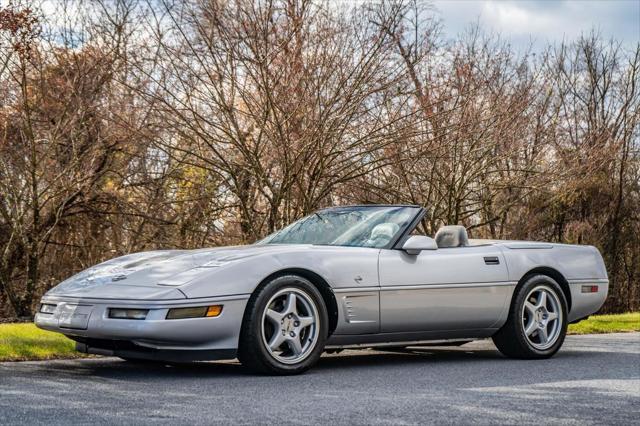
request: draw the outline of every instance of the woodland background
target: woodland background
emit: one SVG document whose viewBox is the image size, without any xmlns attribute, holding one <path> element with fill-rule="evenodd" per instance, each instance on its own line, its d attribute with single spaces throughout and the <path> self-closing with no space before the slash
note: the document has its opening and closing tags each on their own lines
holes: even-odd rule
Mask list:
<svg viewBox="0 0 640 426">
<path fill-rule="evenodd" d="M 464 224 L 473 237 L 542 240 L 596 245 L 604 255 L 612 284 L 604 312 L 640 310 L 640 44 L 630 46 L 593 33 L 536 51 L 518 52 L 495 35 L 475 25 L 453 39 L 446 39 L 431 4 L 415 1 L 359 2 L 356 6 L 338 2 L 294 0 L 105 0 L 85 1 L 47 1 L 47 12 L 37 2 L 13 1 L 0 8 L 0 316 L 30 316 L 41 294 L 67 276 L 103 260 L 131 252 L 161 248 L 184 248 L 249 243 L 320 207 L 350 203 L 407 203 L 424 205 L 430 211 L 422 226 L 431 234 L 442 224 Z"/>
</svg>

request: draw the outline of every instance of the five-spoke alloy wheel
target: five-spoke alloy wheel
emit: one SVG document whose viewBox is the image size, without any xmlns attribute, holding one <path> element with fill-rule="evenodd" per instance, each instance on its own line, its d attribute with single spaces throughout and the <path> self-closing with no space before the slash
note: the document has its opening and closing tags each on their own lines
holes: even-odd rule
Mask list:
<svg viewBox="0 0 640 426">
<path fill-rule="evenodd" d="M 526 298 L 523 306 L 522 321 L 522 326 L 526 337 L 529 343 L 535 348 L 540 350 L 544 350 L 552 346 L 558 338 L 562 330 L 562 314 L 559 297 L 556 293 L 546 286 L 538 286 L 531 290 Z"/>
<path fill-rule="evenodd" d="M 544 275 L 532 275 L 525 278 L 516 288 L 512 300 L 508 318 L 503 327 L 493 336 L 493 340 L 499 350 L 509 357 L 530 359 L 541 358 L 547 358 L 553 355 L 558 351 L 564 340 L 567 328 L 567 304 L 564 293 L 558 283 L 551 277 Z"/>
<path fill-rule="evenodd" d="M 315 285 L 305 278 L 295 275 L 283 275 L 272 279 L 262 284 L 250 299 L 245 314 L 239 342 L 238 357 L 243 364 L 256 371 L 268 374 L 299 374 L 315 364 L 323 351 L 328 329 L 328 314 L 321 295 Z"/>
<path fill-rule="evenodd" d="M 269 301 L 263 315 L 262 326 L 262 339 L 267 349 L 274 358 L 283 363 L 292 364 L 300 362 L 310 354 L 318 339 L 318 334 L 316 324 L 318 316 L 318 311 L 315 303 L 310 296 L 300 289 L 293 287 L 286 287 L 276 293 Z"/>
</svg>

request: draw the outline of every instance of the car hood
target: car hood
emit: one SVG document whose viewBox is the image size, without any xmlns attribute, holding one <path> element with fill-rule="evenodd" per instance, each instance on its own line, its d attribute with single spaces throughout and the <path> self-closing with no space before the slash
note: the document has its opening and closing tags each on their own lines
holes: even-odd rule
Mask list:
<svg viewBox="0 0 640 426">
<path fill-rule="evenodd" d="M 62 282 L 47 293 L 48 296 L 64 296 L 90 298 L 116 298 L 161 299 L 184 297 L 182 293 L 172 288 L 183 284 L 200 275 L 236 262 L 266 253 L 281 251 L 287 249 L 282 245 L 250 245 L 193 250 L 166 250 L 135 253 L 112 259 L 87 269 Z"/>
</svg>

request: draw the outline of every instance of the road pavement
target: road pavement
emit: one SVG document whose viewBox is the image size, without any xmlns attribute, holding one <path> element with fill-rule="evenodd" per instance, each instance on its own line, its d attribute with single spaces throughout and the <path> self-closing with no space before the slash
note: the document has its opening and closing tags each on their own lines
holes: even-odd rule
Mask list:
<svg viewBox="0 0 640 426">
<path fill-rule="evenodd" d="M 376 351 L 350 351 L 322 357 L 318 366 L 304 375 L 291 377 L 270 377 L 253 375 L 236 362 L 214 362 L 175 366 L 136 364 L 110 358 L 39 362 L 0 363 L 0 424 L 127 424 L 363 424 L 618 424 L 623 425 L 640 424 L 640 333 L 569 336 L 560 352 L 553 359 L 534 361 L 510 360 L 501 356 L 490 341 L 473 342 L 457 348 L 424 348 L 407 354 Z"/>
</svg>

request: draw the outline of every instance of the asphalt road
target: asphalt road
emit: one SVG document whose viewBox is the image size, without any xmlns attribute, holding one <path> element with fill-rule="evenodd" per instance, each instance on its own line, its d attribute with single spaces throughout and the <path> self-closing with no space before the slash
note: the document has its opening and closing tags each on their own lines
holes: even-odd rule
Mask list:
<svg viewBox="0 0 640 426">
<path fill-rule="evenodd" d="M 252 375 L 235 362 L 200 363 L 179 367 L 131 364 L 114 358 L 102 358 L 68 361 L 0 363 L 0 424 L 143 424 L 160 423 L 183 424 L 421 424 L 640 424 L 640 333 L 568 337 L 562 350 L 551 360 L 533 361 L 508 360 L 502 357 L 489 341 L 474 342 L 455 349 L 431 348 L 408 354 L 367 351 L 352 351 L 323 357 L 317 367 L 304 375 L 292 377 L 268 377 Z"/>
</svg>

